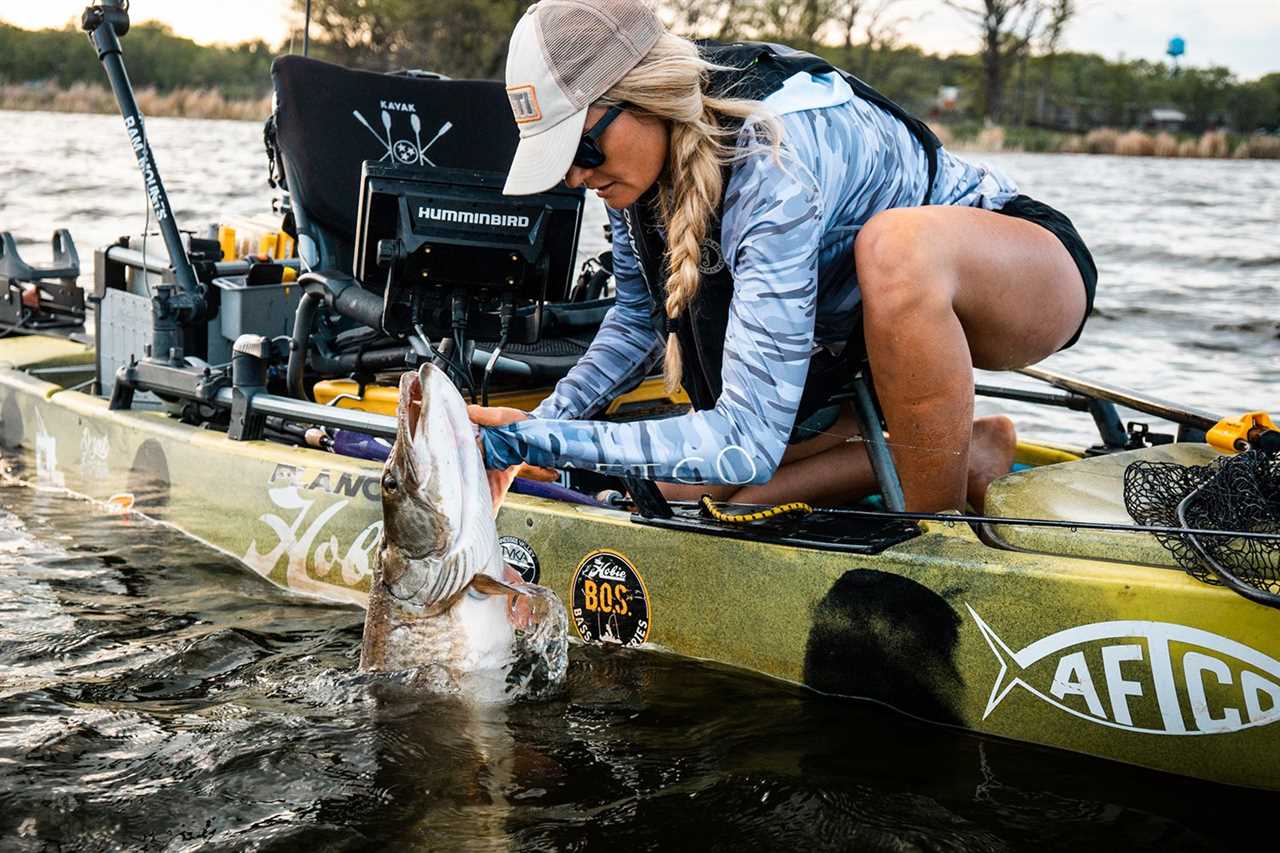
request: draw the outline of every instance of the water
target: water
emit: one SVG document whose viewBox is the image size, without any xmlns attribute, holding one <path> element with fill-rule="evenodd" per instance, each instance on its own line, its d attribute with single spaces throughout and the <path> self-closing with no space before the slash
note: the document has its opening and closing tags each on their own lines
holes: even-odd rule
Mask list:
<svg viewBox="0 0 1280 853">
<path fill-rule="evenodd" d="M 355 673 L 362 619 L 355 610 L 309 604 L 273 590 L 224 559 L 162 527 L 96 511 L 90 505 L 32 488 L 0 488 L 0 839 L 0 848 L 18 850 L 351 849 L 369 847 L 496 850 L 669 849 L 705 839 L 711 849 L 1077 850 L 1091 843 L 1142 850 L 1224 850 L 1247 833 L 1265 798 L 919 724 L 872 704 L 830 699 L 742 673 L 652 653 L 574 648 L 565 693 L 553 701 L 479 711 L 365 679 Z"/>
<path fill-rule="evenodd" d="M 573 648 L 565 694 L 554 701 L 483 712 L 368 681 L 355 673 L 362 622 L 356 610 L 311 604 L 275 591 L 225 559 L 159 526 L 99 512 L 86 503 L 18 486 L 3 486 L 0 500 L 0 850 L 356 849 L 369 847 L 496 850 L 654 849 L 1055 850 L 1226 850 L 1254 838 L 1275 799 L 919 724 L 875 705 L 824 697 L 744 673 L 649 653 Z M 1280 286 L 1280 165 L 1261 162 L 1157 161 L 1035 155 L 992 155 L 1030 193 L 1067 210 L 1093 246 L 1103 273 L 1096 315 L 1082 343 L 1050 363 L 1225 411 L 1276 406 L 1280 343 L 1274 301 Z M 89 272 L 91 248 L 143 227 L 145 204 L 118 118 L 3 113 L 9 139 L 0 154 L 0 223 L 37 262 L 54 226 L 72 225 Z M 153 120 L 150 135 L 180 223 L 199 228 L 223 212 L 259 214 L 269 208 L 259 127 L 246 123 Z M 1088 419 L 985 403 L 985 410 L 1013 411 L 1024 433 L 1077 442 L 1090 440 Z M 600 249 L 598 207 L 584 236 L 585 249 Z"/>
</svg>

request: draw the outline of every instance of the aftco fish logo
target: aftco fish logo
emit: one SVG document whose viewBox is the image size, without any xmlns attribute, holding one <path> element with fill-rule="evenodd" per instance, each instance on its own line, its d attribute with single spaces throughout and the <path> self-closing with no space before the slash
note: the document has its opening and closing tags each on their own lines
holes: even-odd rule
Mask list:
<svg viewBox="0 0 1280 853">
<path fill-rule="evenodd" d="M 1131 731 L 1163 735 L 1194 735 L 1226 733 L 1280 721 L 1280 662 L 1241 643 L 1210 632 L 1170 623 L 1143 621 L 1115 621 L 1089 624 L 1062 630 L 1014 652 L 975 611 L 966 606 L 1001 667 L 982 718 L 987 718 L 1018 685 L 1047 703 L 1090 722 Z"/>
</svg>

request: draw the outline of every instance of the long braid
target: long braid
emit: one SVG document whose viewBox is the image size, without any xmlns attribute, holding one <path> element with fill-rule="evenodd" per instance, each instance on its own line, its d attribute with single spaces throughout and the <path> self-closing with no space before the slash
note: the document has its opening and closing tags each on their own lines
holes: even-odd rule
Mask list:
<svg viewBox="0 0 1280 853">
<path fill-rule="evenodd" d="M 667 178 L 661 187 L 662 213 L 666 225 L 668 274 L 665 312 L 670 319 L 678 319 L 695 297 L 701 282 L 701 254 L 711 215 L 720 200 L 723 182 L 719 141 L 716 135 L 706 133 L 699 124 L 716 125 L 715 117 L 709 110 L 705 111 L 700 124 L 675 123 L 672 128 Z M 667 391 L 673 391 L 680 384 L 682 373 L 682 356 L 677 336 L 673 331 L 667 335 L 664 375 Z"/>
<path fill-rule="evenodd" d="M 701 247 L 723 191 L 723 166 L 765 149 L 778 158 L 782 134 L 781 122 L 758 101 L 728 97 L 715 98 L 704 93 L 708 71 L 719 68 L 700 57 L 696 44 L 666 32 L 639 64 L 597 102 L 604 105 L 623 103 L 669 122 L 670 136 L 667 163 L 658 182 L 659 212 L 666 230 L 668 275 L 665 311 L 669 319 L 678 319 L 695 298 L 701 282 Z M 682 355 L 676 334 L 668 332 L 663 374 L 669 392 L 679 386 L 682 375 Z M 739 148 L 736 143 L 740 123 L 751 121 L 755 138 L 763 143 Z M 722 124 L 722 117 L 737 121 Z"/>
</svg>

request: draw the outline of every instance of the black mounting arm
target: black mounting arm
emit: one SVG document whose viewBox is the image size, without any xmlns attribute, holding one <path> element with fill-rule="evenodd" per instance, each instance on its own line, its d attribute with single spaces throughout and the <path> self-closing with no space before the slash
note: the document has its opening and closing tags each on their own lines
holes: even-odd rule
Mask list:
<svg viewBox="0 0 1280 853">
<path fill-rule="evenodd" d="M 82 17 L 82 27 L 89 37 L 103 66 L 120 109 L 173 270 L 174 287 L 158 288 L 153 296 L 156 317 L 151 359 L 173 363 L 180 362 L 182 357 L 181 327 L 201 319 L 206 309 L 204 290 L 187 255 L 149 144 L 143 117 L 138 107 L 124 64 L 120 39 L 129 31 L 128 0 L 107 0 L 86 8 Z"/>
</svg>

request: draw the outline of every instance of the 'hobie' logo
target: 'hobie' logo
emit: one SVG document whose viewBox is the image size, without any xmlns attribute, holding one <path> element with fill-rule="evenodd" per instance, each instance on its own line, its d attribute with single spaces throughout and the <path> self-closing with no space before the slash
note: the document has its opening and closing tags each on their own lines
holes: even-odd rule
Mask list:
<svg viewBox="0 0 1280 853">
<path fill-rule="evenodd" d="M 1001 666 L 982 718 L 987 719 L 1016 686 L 1020 686 L 1051 705 L 1090 722 L 1131 731 L 1165 735 L 1218 734 L 1264 725 L 1280 720 L 1280 662 L 1248 646 L 1213 633 L 1176 624 L 1144 621 L 1115 621 L 1089 624 L 1059 631 L 1014 652 L 972 608 L 965 605 Z"/>
</svg>

